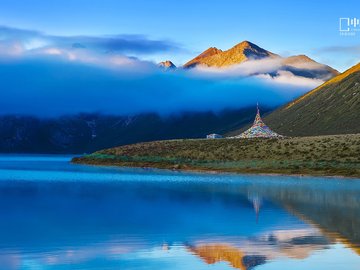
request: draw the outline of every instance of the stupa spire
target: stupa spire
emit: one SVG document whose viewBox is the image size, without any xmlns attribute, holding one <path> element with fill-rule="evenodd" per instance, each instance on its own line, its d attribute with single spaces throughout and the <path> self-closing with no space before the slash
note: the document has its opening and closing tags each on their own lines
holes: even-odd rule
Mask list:
<svg viewBox="0 0 360 270">
<path fill-rule="evenodd" d="M 270 129 L 262 120 L 260 114 L 259 105 L 257 101 L 257 111 L 255 119 L 251 128 L 250 128 L 244 132 L 236 136 L 232 137 L 233 138 L 255 138 L 259 137 L 262 138 L 283 137 L 283 136 L 278 134 Z"/>
</svg>

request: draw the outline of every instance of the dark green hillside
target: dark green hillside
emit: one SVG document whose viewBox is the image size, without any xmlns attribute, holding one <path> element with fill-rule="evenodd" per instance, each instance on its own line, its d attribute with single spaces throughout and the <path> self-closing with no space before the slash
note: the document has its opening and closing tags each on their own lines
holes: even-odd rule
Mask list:
<svg viewBox="0 0 360 270">
<path fill-rule="evenodd" d="M 263 120 L 275 131 L 281 134 L 289 136 L 306 136 L 319 135 L 342 134 L 349 134 L 360 133 L 360 64 L 357 65 L 330 80 L 291 103 L 275 111 Z"/>
</svg>

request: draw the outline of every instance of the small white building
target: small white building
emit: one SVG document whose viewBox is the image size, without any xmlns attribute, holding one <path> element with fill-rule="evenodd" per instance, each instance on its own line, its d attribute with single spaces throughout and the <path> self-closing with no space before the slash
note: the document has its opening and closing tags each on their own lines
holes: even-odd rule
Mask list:
<svg viewBox="0 0 360 270">
<path fill-rule="evenodd" d="M 214 134 L 210 134 L 205 137 L 208 139 L 214 139 L 223 138 L 223 136 L 218 134 L 212 133 Z"/>
</svg>

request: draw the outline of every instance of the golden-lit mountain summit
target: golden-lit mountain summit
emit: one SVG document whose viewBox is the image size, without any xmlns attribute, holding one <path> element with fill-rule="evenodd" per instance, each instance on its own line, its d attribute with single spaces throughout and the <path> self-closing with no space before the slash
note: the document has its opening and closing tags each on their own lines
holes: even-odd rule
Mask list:
<svg viewBox="0 0 360 270">
<path fill-rule="evenodd" d="M 210 47 L 199 55 L 197 56 L 193 59 L 187 62 L 184 66 L 184 67 L 188 68 L 193 67 L 197 65 L 202 63 L 205 58 L 205 60 L 208 58 L 215 55 L 222 53 L 222 50 L 218 49 L 215 47 Z"/>
<path fill-rule="evenodd" d="M 205 51 L 198 56 L 186 63 L 184 67 L 188 68 L 190 67 L 194 67 L 198 65 L 203 65 L 211 67 L 224 67 L 244 62 L 244 61 L 252 59 L 252 60 L 265 58 L 268 57 L 279 57 L 279 56 L 260 47 L 248 41 L 244 41 L 225 51 L 220 50 L 216 48 L 210 48 Z"/>
</svg>

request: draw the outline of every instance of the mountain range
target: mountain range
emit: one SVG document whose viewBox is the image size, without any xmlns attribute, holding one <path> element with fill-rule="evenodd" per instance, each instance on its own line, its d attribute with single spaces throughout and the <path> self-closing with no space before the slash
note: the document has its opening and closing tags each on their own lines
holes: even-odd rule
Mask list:
<svg viewBox="0 0 360 270">
<path fill-rule="evenodd" d="M 271 52 L 260 47 L 255 44 L 248 41 L 243 41 L 229 49 L 224 51 L 215 47 L 210 47 L 186 63 L 181 67 L 186 69 L 198 67 L 230 68 L 245 62 L 256 60 L 273 60 L 272 66 L 273 67 L 266 71 L 255 71 L 249 75 L 268 74 L 272 76 L 277 76 L 281 72 L 290 72 L 297 76 L 315 79 L 327 80 L 339 74 L 339 72 L 327 65 L 319 63 L 305 55 L 299 55 L 287 57 L 283 57 L 277 54 Z M 158 64 L 161 66 L 175 68 L 175 64 L 168 60 Z"/>
<path fill-rule="evenodd" d="M 169 139 L 196 138 L 204 138 L 208 134 L 215 131 L 222 134 L 238 129 L 252 120 L 254 107 L 235 110 L 226 110 L 217 113 L 211 112 L 190 112 L 164 117 L 154 113 L 146 113 L 129 116 L 124 116 L 93 114 L 81 114 L 50 118 L 42 118 L 30 116 L 18 116 L 12 115 L 0 116 L 0 152 L 31 153 L 87 153 L 106 148 L 139 142 Z M 275 108 L 263 108 L 264 113 Z"/>
<path fill-rule="evenodd" d="M 209 67 L 227 67 L 232 65 L 239 64 L 245 61 L 252 60 L 257 60 L 267 58 L 277 58 L 280 56 L 264 49 L 248 41 L 243 41 L 228 50 L 224 51 L 214 47 L 208 49 L 193 59 L 183 65 L 185 68 L 189 68 L 194 67 L 198 65 L 205 65 Z"/>
</svg>

